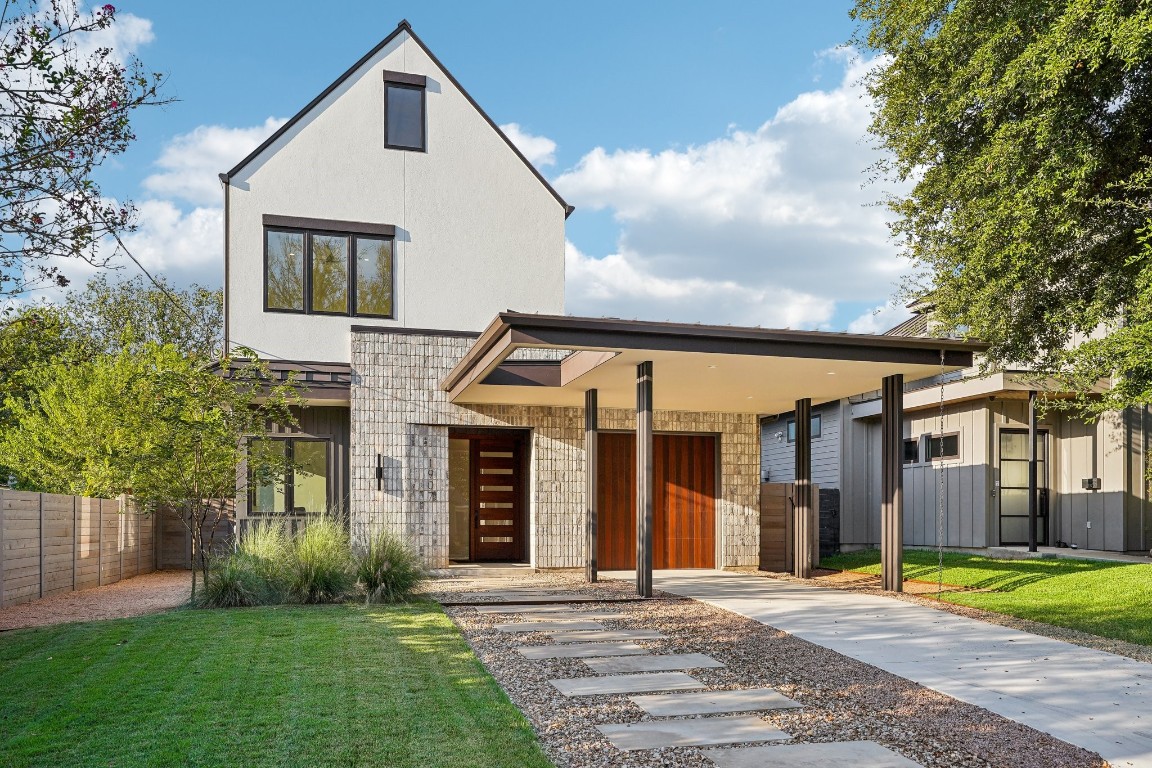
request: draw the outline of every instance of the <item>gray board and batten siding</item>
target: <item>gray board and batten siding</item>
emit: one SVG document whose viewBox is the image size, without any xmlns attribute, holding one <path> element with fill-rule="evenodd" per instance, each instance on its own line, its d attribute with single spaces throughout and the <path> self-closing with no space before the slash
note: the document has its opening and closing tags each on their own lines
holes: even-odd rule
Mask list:
<svg viewBox="0 0 1152 768">
<path fill-rule="evenodd" d="M 1047 434 L 1047 483 L 1049 490 L 1048 541 L 1073 543 L 1081 548 L 1132 551 L 1148 549 L 1150 521 L 1145 477 L 1151 417 L 1143 410 L 1103 415 L 1095 425 L 1059 411 L 1040 416 L 1037 430 Z M 949 404 L 944 409 L 943 434 L 958 434 L 959 457 L 929 462 L 921 443 L 916 461 L 904 463 L 904 533 L 906 546 L 936 547 L 941 482 L 943 486 L 944 547 L 981 548 L 1001 545 L 1001 482 L 1012 485 L 1001 473 L 1002 432 L 1027 430 L 1027 400 L 996 397 Z M 879 540 L 879 421 L 864 403 L 848 408 L 841 426 L 841 546 L 847 550 L 876 545 Z M 940 433 L 940 410 L 931 408 L 905 414 L 904 437 L 917 440 Z M 1100 490 L 1085 489 L 1084 480 L 1099 478 Z"/>
<path fill-rule="evenodd" d="M 819 437 L 813 437 L 811 454 L 812 482 L 823 488 L 840 488 L 840 429 L 842 405 L 838 401 L 813 406 L 811 415 L 820 417 L 821 432 Z M 795 465 L 795 442 L 788 442 L 788 422 L 794 418 L 794 414 L 786 413 L 774 418 L 765 418 L 761 424 L 762 482 L 789 483 L 794 481 Z"/>
</svg>

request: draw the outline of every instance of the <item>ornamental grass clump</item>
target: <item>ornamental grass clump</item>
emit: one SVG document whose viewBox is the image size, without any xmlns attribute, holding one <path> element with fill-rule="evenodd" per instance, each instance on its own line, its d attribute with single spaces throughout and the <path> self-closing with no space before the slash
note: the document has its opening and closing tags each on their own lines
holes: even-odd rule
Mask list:
<svg viewBox="0 0 1152 768">
<path fill-rule="evenodd" d="M 279 604 L 285 602 L 288 594 L 288 582 L 293 554 L 293 544 L 283 520 L 270 519 L 253 523 L 239 539 L 236 552 L 233 557 L 242 559 L 259 577 L 262 582 L 261 604 Z"/>
<path fill-rule="evenodd" d="M 287 590 L 289 599 L 293 602 L 306 604 L 336 602 L 342 601 L 354 587 L 355 581 L 352 565 L 352 556 L 349 538 L 342 521 L 335 517 L 324 515 L 310 520 L 304 530 L 293 539 L 288 569 Z"/>
<path fill-rule="evenodd" d="M 407 542 L 395 535 L 385 531 L 372 538 L 365 549 L 357 556 L 356 569 L 357 584 L 364 590 L 366 604 L 403 602 L 409 599 L 417 586 L 428 576 L 417 553 Z"/>
<path fill-rule="evenodd" d="M 265 581 L 250 557 L 234 553 L 228 556 L 213 558 L 207 570 L 203 587 L 195 598 L 195 605 L 204 608 L 225 608 L 254 606 L 265 604 L 268 598 L 268 589 Z"/>
</svg>

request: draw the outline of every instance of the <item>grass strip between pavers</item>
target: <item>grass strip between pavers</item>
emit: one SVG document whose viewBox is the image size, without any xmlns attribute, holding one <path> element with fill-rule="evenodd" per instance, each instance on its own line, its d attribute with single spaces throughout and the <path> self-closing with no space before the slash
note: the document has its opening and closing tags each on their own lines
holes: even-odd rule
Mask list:
<svg viewBox="0 0 1152 768">
<path fill-rule="evenodd" d="M 959 553 L 944 553 L 944 584 L 988 591 L 945 592 L 940 598 L 949 602 L 1144 645 L 1152 645 L 1152 565 L 1056 558 L 1003 560 Z M 880 574 L 879 550 L 865 550 L 822 559 L 821 567 L 871 574 Z M 938 553 L 931 551 L 909 549 L 904 552 L 903 578 L 932 582 L 937 580 Z"/>
<path fill-rule="evenodd" d="M 73 624 L 0 633 L 0 766 L 385 766 L 392 767 L 467 766 L 550 767 L 530 726 L 471 652 L 457 628 L 436 604 L 421 603 L 401 606 L 312 606 L 217 610 L 181 610 L 141 618 Z"/>
</svg>

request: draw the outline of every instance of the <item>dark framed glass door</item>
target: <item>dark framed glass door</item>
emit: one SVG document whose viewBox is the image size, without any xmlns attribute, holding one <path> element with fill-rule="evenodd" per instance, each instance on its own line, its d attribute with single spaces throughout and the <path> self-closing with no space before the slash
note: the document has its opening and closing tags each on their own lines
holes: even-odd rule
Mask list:
<svg viewBox="0 0 1152 768">
<path fill-rule="evenodd" d="M 1003 429 L 999 434 L 999 540 L 1001 545 L 1028 545 L 1029 533 L 1028 430 L 1020 429 Z M 1037 430 L 1037 545 L 1046 546 L 1049 541 L 1049 489 L 1048 430 Z"/>
</svg>

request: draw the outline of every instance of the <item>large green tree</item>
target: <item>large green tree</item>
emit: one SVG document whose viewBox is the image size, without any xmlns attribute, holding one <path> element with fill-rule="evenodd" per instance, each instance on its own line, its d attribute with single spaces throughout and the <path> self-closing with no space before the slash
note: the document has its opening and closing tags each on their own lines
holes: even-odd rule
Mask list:
<svg viewBox="0 0 1152 768">
<path fill-rule="evenodd" d="M 1003 368 L 1029 364 L 1084 393 L 1101 378 L 1113 378 L 1116 385 L 1104 399 L 1082 401 L 1091 410 L 1152 402 L 1152 183 L 1152 3 L 1143 0 L 858 0 L 852 15 L 861 25 L 854 42 L 884 56 L 865 81 L 876 104 L 871 130 L 886 157 L 877 166 L 886 179 L 911 186 L 910 193 L 889 200 L 897 218 L 892 231 L 918 270 L 908 292 L 929 293 L 940 327 L 971 334 L 990 343 L 989 363 Z"/>
</svg>

